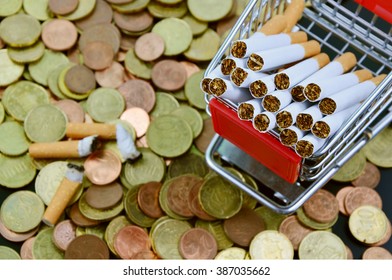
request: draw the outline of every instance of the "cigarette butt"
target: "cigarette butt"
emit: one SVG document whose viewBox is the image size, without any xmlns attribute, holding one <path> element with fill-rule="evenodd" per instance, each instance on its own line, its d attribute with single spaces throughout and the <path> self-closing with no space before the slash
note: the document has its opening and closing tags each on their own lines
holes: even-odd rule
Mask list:
<svg viewBox="0 0 392 280">
<path fill-rule="evenodd" d="M 321 68 L 328 64 L 330 61 L 330 60 L 329 56 L 325 53 L 322 53 L 315 55 L 313 58 L 318 62 L 319 66 L 319 68 Z"/>
<path fill-rule="evenodd" d="M 334 61 L 339 62 L 342 66 L 343 70 L 343 74 L 344 73 L 348 71 L 356 65 L 357 61 L 356 57 L 353 53 L 349 52 L 346 52 L 339 57 L 334 60 Z"/>
<path fill-rule="evenodd" d="M 308 39 L 307 33 L 302 31 L 296 31 L 298 32 L 293 32 L 286 34 L 290 37 L 291 43 L 291 44 L 302 43 L 302 42 L 306 42 Z"/>
<path fill-rule="evenodd" d="M 265 35 L 269 35 L 278 34 L 282 32 L 286 29 L 287 25 L 287 21 L 285 16 L 283 15 L 275 15 L 264 24 L 264 25 L 257 31 L 262 33 Z"/>
<path fill-rule="evenodd" d="M 363 70 L 358 70 L 352 73 L 354 73 L 357 77 L 360 84 L 362 82 L 370 79 L 374 77 L 373 76 L 372 74 L 369 70 L 365 69 L 361 69 Z"/>
<path fill-rule="evenodd" d="M 307 58 L 315 55 L 320 53 L 321 51 L 321 47 L 319 42 L 315 40 L 310 40 L 310 41 L 303 43 L 301 43 L 299 44 L 303 46 L 305 53 L 304 58 Z"/>
<path fill-rule="evenodd" d="M 284 13 L 287 22 L 287 26 L 283 32 L 290 32 L 296 24 L 301 17 L 305 7 L 305 1 L 303 0 L 292 0 L 290 4 L 287 7 Z"/>
<path fill-rule="evenodd" d="M 94 123 L 68 123 L 66 130 L 66 137 L 74 139 L 81 139 L 85 137 L 93 135 L 97 135 L 101 139 L 105 139 L 109 140 L 112 139 L 116 139 L 116 124 Z"/>
<path fill-rule="evenodd" d="M 376 85 L 377 86 L 384 80 L 387 75 L 386 74 L 382 74 L 380 75 L 375 77 L 369 80 L 370 81 Z"/>
<path fill-rule="evenodd" d="M 32 143 L 29 147 L 29 155 L 33 158 L 78 158 L 85 157 L 92 153 L 96 149 L 98 145 L 97 136 L 93 135 L 79 140 L 64 141 L 44 143 Z"/>
<path fill-rule="evenodd" d="M 56 192 L 45 211 L 42 220 L 46 225 L 50 226 L 54 226 L 75 194 L 82 182 L 83 176 L 82 167 L 76 166 L 70 163 L 65 176 L 61 182 L 59 187 L 57 188 Z"/>
</svg>

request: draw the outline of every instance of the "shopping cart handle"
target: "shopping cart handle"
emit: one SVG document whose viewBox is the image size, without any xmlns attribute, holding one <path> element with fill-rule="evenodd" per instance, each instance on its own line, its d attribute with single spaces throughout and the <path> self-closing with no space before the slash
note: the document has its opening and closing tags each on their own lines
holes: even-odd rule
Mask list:
<svg viewBox="0 0 392 280">
<path fill-rule="evenodd" d="M 390 0 L 356 0 L 354 1 L 358 3 L 366 8 L 379 16 L 388 22 L 392 24 L 392 1 Z"/>
</svg>

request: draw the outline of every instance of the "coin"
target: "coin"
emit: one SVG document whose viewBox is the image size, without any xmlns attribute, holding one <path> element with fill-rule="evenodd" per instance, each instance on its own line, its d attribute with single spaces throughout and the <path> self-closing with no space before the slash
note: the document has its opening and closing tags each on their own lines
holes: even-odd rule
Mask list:
<svg viewBox="0 0 392 280">
<path fill-rule="evenodd" d="M 17 0 L 10 2 L 5 0 L 1 2 L 2 6 L 0 12 L 0 16 L 2 17 L 6 17 L 12 15 L 16 13 L 21 9 L 23 4 L 23 0 Z"/>
<path fill-rule="evenodd" d="M 104 239 L 106 242 L 111 252 L 117 256 L 119 256 L 114 247 L 114 244 L 115 236 L 119 230 L 128 225 L 132 224 L 132 222 L 124 215 L 119 215 L 111 220 L 108 224 L 105 231 L 104 235 Z"/>
<path fill-rule="evenodd" d="M 354 187 L 352 186 L 348 186 L 341 188 L 336 194 L 336 198 L 338 201 L 339 206 L 339 210 L 342 214 L 347 216 L 349 215 L 346 210 L 345 205 L 345 198 L 350 191 L 354 189 Z"/>
<path fill-rule="evenodd" d="M 135 129 L 137 138 L 142 137 L 146 132 L 149 127 L 150 123 L 150 118 L 148 114 L 144 109 L 137 107 L 133 107 L 128 109 L 127 109 L 121 114 L 120 119 L 129 122 Z"/>
<path fill-rule="evenodd" d="M 298 218 L 302 224 L 313 229 L 320 230 L 326 230 L 331 228 L 337 221 L 339 216 L 337 215 L 334 220 L 328 223 L 320 223 L 308 217 L 305 213 L 302 207 L 301 207 L 297 209 L 296 213 Z"/>
<path fill-rule="evenodd" d="M 144 10 L 142 10 L 142 11 L 134 13 L 125 13 L 117 12 L 115 11 L 113 15 L 113 19 L 116 25 L 120 28 L 127 31 L 134 32 L 138 32 L 143 31 L 147 29 L 151 26 L 152 26 L 154 18 L 153 17 L 148 11 Z"/>
<path fill-rule="evenodd" d="M 306 215 L 317 222 L 322 223 L 329 223 L 335 219 L 339 212 L 339 208 L 338 201 L 334 195 L 328 191 L 323 189 L 320 189 L 303 204 L 303 208 Z"/>
<path fill-rule="evenodd" d="M 96 70 L 102 70 L 108 67 L 112 64 L 114 57 L 114 53 L 111 45 L 107 43 L 99 41 L 95 41 L 89 43 L 84 47 L 82 52 L 84 64 L 91 69 Z"/>
<path fill-rule="evenodd" d="M 137 79 L 133 80 L 129 80 L 121 84 L 117 89 L 123 96 L 125 100 L 127 109 L 131 108 L 136 107 L 142 108 L 144 110 L 148 113 L 152 110 L 155 104 L 156 98 L 155 91 L 151 84 L 143 80 Z"/>
<path fill-rule="evenodd" d="M 0 164 L 2 167 L 0 170 L 0 185 L 4 186 L 8 188 L 13 188 L 15 189 L 23 187 L 27 185 L 34 180 L 36 174 L 36 170 L 33 164 L 32 159 L 28 154 L 24 154 L 20 156 L 14 156 L 12 157 L 6 156 L 0 153 Z"/>
<path fill-rule="evenodd" d="M 140 209 L 147 215 L 153 218 L 158 218 L 163 217 L 165 213 L 163 212 L 159 203 L 159 194 L 162 184 L 163 183 L 157 182 L 149 182 L 140 186 L 138 193 L 137 199 Z"/>
<path fill-rule="evenodd" d="M 23 242 L 20 249 L 20 253 L 21 259 L 27 260 L 31 260 L 33 259 L 33 255 L 32 250 L 33 244 L 35 240 L 35 237 L 33 236 Z"/>
<path fill-rule="evenodd" d="M 201 228 L 192 228 L 183 233 L 179 241 L 179 251 L 181 255 L 184 259 L 192 259 L 196 260 L 201 259 L 212 259 L 216 256 L 217 252 L 217 243 L 213 235 L 206 230 Z"/>
<path fill-rule="evenodd" d="M 222 220 L 209 221 L 198 219 L 200 220 L 196 220 L 195 225 L 196 228 L 202 228 L 206 230 L 212 234 L 215 238 L 217 242 L 218 247 L 218 251 L 224 250 L 230 248 L 234 245 L 233 241 L 230 240 L 224 231 L 223 222 Z"/>
<path fill-rule="evenodd" d="M 215 131 L 214 131 L 212 118 L 205 118 L 203 122 L 203 129 L 200 135 L 196 138 L 194 142 L 196 146 L 201 152 L 205 153 L 212 139 L 215 134 Z"/>
<path fill-rule="evenodd" d="M 62 51 L 70 49 L 76 44 L 78 37 L 77 29 L 74 24 L 70 21 L 62 19 L 53 19 L 45 24 L 42 29 L 42 33 L 41 37 L 43 42 L 47 48 L 58 51 Z"/>
<path fill-rule="evenodd" d="M 49 0 L 48 3 L 48 7 L 54 14 L 61 15 L 65 15 L 70 13 L 74 11 L 77 7 L 79 3 L 79 1 L 77 0 Z"/>
<path fill-rule="evenodd" d="M 69 90 L 77 94 L 85 94 L 90 92 L 96 88 L 96 84 L 94 72 L 90 69 L 83 65 L 75 65 L 68 69 L 65 75 L 64 80 L 65 84 Z"/>
<path fill-rule="evenodd" d="M 195 18 L 192 14 L 189 13 L 182 17 L 182 18 L 184 21 L 188 23 L 191 28 L 192 32 L 193 35 L 196 36 L 203 34 L 207 29 L 208 27 L 208 23 L 204 21 L 201 21 Z M 219 23 L 218 24 L 219 26 Z"/>
<path fill-rule="evenodd" d="M 247 252 L 245 249 L 237 247 L 233 247 L 229 248 L 219 251 L 215 258 L 215 260 L 243 260 L 246 258 Z"/>
<path fill-rule="evenodd" d="M 65 252 L 64 257 L 66 259 L 109 259 L 110 253 L 109 255 L 109 250 L 105 242 L 97 236 L 89 234 L 85 234 L 77 237 L 70 242 Z"/>
<path fill-rule="evenodd" d="M 316 259 L 347 259 L 347 252 L 346 247 L 342 240 L 335 234 L 331 232 L 325 231 L 313 231 L 305 236 L 299 246 L 298 253 L 299 259 L 309 259 L 307 260 Z"/>
<path fill-rule="evenodd" d="M 72 240 L 76 238 L 76 227 L 77 227 L 72 221 L 67 219 L 60 222 L 54 227 L 53 236 L 53 241 L 56 246 L 60 249 L 64 251 L 66 250 L 69 244 Z"/>
<path fill-rule="evenodd" d="M 255 209 L 255 211 L 263 220 L 265 225 L 265 229 L 270 230 L 278 230 L 280 225 L 282 222 L 287 216 L 287 215 L 280 214 L 274 211 L 270 208 L 266 206 L 260 206 Z"/>
<path fill-rule="evenodd" d="M 372 205 L 381 209 L 382 207 L 382 200 L 379 194 L 375 191 L 374 190 L 367 187 L 354 187 L 346 196 L 344 202 L 347 213 L 350 215 L 352 214 L 354 210 L 363 205 Z"/>
<path fill-rule="evenodd" d="M 125 70 L 122 64 L 116 61 L 113 61 L 111 65 L 103 70 L 99 70 L 95 71 L 95 78 L 97 82 L 101 87 L 116 88 L 119 90 L 118 88 L 125 82 Z"/>
<path fill-rule="evenodd" d="M 156 219 L 148 216 L 141 210 L 138 204 L 138 193 L 140 186 L 136 186 L 127 191 L 127 192 L 124 198 L 124 206 L 125 212 L 128 218 L 134 223 L 139 226 L 144 227 L 151 227 L 154 223 Z"/>
<path fill-rule="evenodd" d="M 392 254 L 386 249 L 382 247 L 370 247 L 365 250 L 362 255 L 362 259 L 372 260 L 379 259 L 392 259 Z"/>
<path fill-rule="evenodd" d="M 352 182 L 353 185 L 357 187 L 359 186 L 372 188 L 373 189 L 377 187 L 379 183 L 381 178 L 381 174 L 380 171 L 377 166 L 369 162 L 366 162 L 366 165 L 364 170 L 362 174 Z"/>
<path fill-rule="evenodd" d="M 189 203 L 189 207 L 192 213 L 200 219 L 207 221 L 212 221 L 216 220 L 216 218 L 211 216 L 204 211 L 200 203 L 199 198 L 199 192 L 201 187 L 204 182 L 205 181 L 201 181 L 195 184 L 194 184 L 189 193 L 189 199 L 188 197 Z"/>
<path fill-rule="evenodd" d="M 156 117 L 163 115 L 170 114 L 175 110 L 180 107 L 180 105 L 176 98 L 171 94 L 164 92 L 160 91 L 156 91 L 156 100 L 154 108 L 150 111 L 150 116 L 153 121 Z"/>
<path fill-rule="evenodd" d="M 0 259 L 3 260 L 17 260 L 21 259 L 20 255 L 13 249 L 9 247 L 5 246 L 0 246 Z"/>
<path fill-rule="evenodd" d="M 35 228 L 29 231 L 21 233 L 19 233 L 12 231 L 5 227 L 1 220 L 0 221 L 0 235 L 6 239 L 13 242 L 21 242 L 26 240 L 30 238 L 35 235 L 38 231 L 39 227 L 38 226 Z"/>
<path fill-rule="evenodd" d="M 203 178 L 208 174 L 209 168 L 202 156 L 192 153 L 187 153 L 183 155 L 175 158 L 174 158 L 168 167 L 167 174 L 168 178 L 173 178 L 181 175 L 188 174 L 193 174 Z"/>
<path fill-rule="evenodd" d="M 206 71 L 202 70 L 200 71 L 195 73 L 186 81 L 185 88 L 185 95 L 187 98 L 190 104 L 195 107 L 202 110 L 205 110 L 206 106 L 206 104 L 204 98 L 204 94 L 201 89 L 200 86 L 201 81 L 203 78 L 205 72 Z"/>
<path fill-rule="evenodd" d="M 80 30 L 84 30 L 92 26 L 104 23 L 111 23 L 113 12 L 110 5 L 105 1 L 103 0 L 96 0 L 96 3 L 94 8 L 92 12 L 79 20 L 73 21 Z"/>
<path fill-rule="evenodd" d="M 113 206 L 114 207 L 103 209 L 99 209 L 91 207 L 86 201 L 85 196 L 86 198 L 86 193 L 83 193 L 78 201 L 78 206 L 81 213 L 86 217 L 93 220 L 104 221 L 110 220 L 120 214 L 124 209 L 124 205 L 122 201 Z M 101 229 L 100 225 L 96 225 L 96 226 L 99 230 L 100 235 L 103 235 L 104 229 Z"/>
<path fill-rule="evenodd" d="M 340 168 L 338 172 L 331 178 L 334 180 L 340 182 L 350 182 L 354 180 L 360 176 L 365 168 L 366 164 L 366 158 L 364 150 L 361 150 L 356 154 Z"/>
<path fill-rule="evenodd" d="M 392 134 L 392 128 L 388 126 L 385 128 L 364 147 L 366 157 L 369 161 L 377 166 L 381 167 L 388 168 L 392 167 L 392 158 L 391 151 L 388 147 L 391 142 Z"/>
<path fill-rule="evenodd" d="M 12 61 L 16 63 L 23 64 L 29 63 L 37 61 L 44 55 L 45 51 L 45 46 L 42 41 L 37 41 L 36 43 L 30 46 L 22 48 L 16 48 L 8 47 L 7 49 L 7 53 L 9 57 Z"/>
<path fill-rule="evenodd" d="M 152 77 L 152 81 L 154 85 L 161 89 L 169 91 L 174 91 L 178 90 L 184 86 L 187 79 L 187 74 L 185 69 L 182 64 L 177 61 L 169 59 L 165 59 L 160 61 L 153 66 L 151 75 Z"/>
<path fill-rule="evenodd" d="M 115 236 L 114 243 L 114 247 L 119 256 L 123 259 L 136 259 L 138 254 L 144 251 L 148 251 L 151 247 L 151 243 L 148 235 L 146 231 L 141 227 L 134 225 L 128 225 L 119 230 Z"/>
<path fill-rule="evenodd" d="M 127 71 L 128 76 L 133 75 L 130 79 L 134 79 L 136 77 L 149 80 L 151 77 L 152 67 L 153 67 L 152 63 L 143 61 L 137 57 L 133 48 L 129 48 L 126 53 L 124 63 L 124 65 Z"/>
<path fill-rule="evenodd" d="M 200 71 L 200 67 L 196 64 L 192 62 L 184 60 L 185 61 L 180 61 L 180 62 L 184 67 L 186 71 L 187 75 L 188 78 L 194 74 L 195 73 Z"/>
<path fill-rule="evenodd" d="M 221 41 L 220 37 L 217 32 L 210 28 L 208 28 L 205 32 L 196 38 L 193 39 L 190 46 L 184 53 L 185 57 L 192 61 L 208 61 L 212 59 L 215 55 L 221 45 Z"/>
<path fill-rule="evenodd" d="M 0 124 L 0 135 L 7 135 L 7 137 L 0 137 L 0 151 L 6 155 L 12 156 L 16 156 L 24 154 L 28 149 L 30 143 L 26 137 L 24 130 L 22 125 L 17 122 L 10 121 Z"/>
<path fill-rule="evenodd" d="M 39 21 L 33 16 L 21 13 L 21 14 L 10 15 L 2 20 L 0 24 L 0 36 L 5 43 L 10 46 L 15 47 L 24 47 L 32 45 L 38 40 L 41 34 L 41 27 Z"/>
<path fill-rule="evenodd" d="M 299 246 L 299 245 L 303 239 L 306 235 L 313 231 L 313 229 L 307 227 L 301 224 L 301 223 L 296 215 L 293 215 L 289 216 L 283 220 L 279 227 L 279 232 L 280 232 L 287 236 L 293 245 L 294 250 L 298 250 Z"/>
<path fill-rule="evenodd" d="M 54 259 L 58 260 L 60 259 L 64 259 L 64 252 L 57 248 L 53 242 L 52 238 L 54 229 L 50 227 L 49 228 L 45 228 L 39 231 L 35 238 L 33 245 L 32 251 L 33 259 L 46 260 L 50 259 Z"/>
<path fill-rule="evenodd" d="M 273 230 L 264 230 L 256 235 L 252 240 L 249 246 L 249 251 L 251 259 L 294 259 L 294 251 L 293 246 L 290 240 L 283 234 L 277 231 Z"/>
<path fill-rule="evenodd" d="M 10 58 L 7 53 L 7 49 L 0 49 L 0 74 L 1 72 L 0 79 L 0 86 L 7 86 L 17 81 L 22 75 L 24 70 L 24 66 L 16 63 L 12 60 Z"/>
<path fill-rule="evenodd" d="M 96 89 L 88 96 L 86 106 L 87 113 L 91 116 L 94 121 L 99 122 L 107 122 L 115 120 L 119 118 L 123 114 L 125 107 L 125 101 L 123 97 L 119 91 L 115 89 L 109 88 L 105 88 L 101 87 Z"/>
<path fill-rule="evenodd" d="M 116 182 L 113 182 L 106 185 L 95 185 L 89 186 L 85 193 L 85 198 L 87 203 L 92 207 L 98 209 L 107 209 L 113 207 L 120 202 L 123 197 L 123 190 L 120 184 Z"/>
<path fill-rule="evenodd" d="M 141 60 L 148 61 L 153 61 L 157 59 L 163 55 L 165 47 L 165 43 L 163 39 L 159 34 L 149 32 L 151 33 L 148 33 L 144 34 L 137 39 L 135 43 L 135 53 Z"/>
<path fill-rule="evenodd" d="M 81 213 L 79 208 L 78 203 L 74 203 L 70 208 L 69 215 L 72 222 L 79 226 L 85 227 L 98 225 L 101 221 L 97 220 L 90 219 L 85 216 Z"/>
<path fill-rule="evenodd" d="M 113 152 L 106 150 L 98 150 L 89 155 L 84 164 L 85 174 L 89 180 L 93 183 L 97 185 L 105 185 L 110 183 L 117 179 L 120 174 L 121 170 L 121 160 Z"/>
<path fill-rule="evenodd" d="M 68 123 L 83 123 L 85 119 L 85 114 L 81 105 L 77 102 L 73 100 L 69 99 L 63 99 L 65 100 L 60 100 L 55 102 L 54 105 L 59 108 L 65 113 L 67 117 Z"/>
<path fill-rule="evenodd" d="M 193 138 L 197 138 L 200 134 L 202 132 L 203 126 L 203 120 L 199 112 L 195 109 L 191 107 L 186 105 L 181 105 L 183 106 L 180 106 L 172 112 L 172 114 L 180 117 L 186 121 L 190 126 L 193 132 Z"/>
</svg>

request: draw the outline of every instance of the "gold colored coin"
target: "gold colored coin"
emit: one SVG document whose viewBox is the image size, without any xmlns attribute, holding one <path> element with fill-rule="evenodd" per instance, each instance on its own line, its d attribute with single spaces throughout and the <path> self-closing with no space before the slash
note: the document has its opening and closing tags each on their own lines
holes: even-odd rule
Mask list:
<svg viewBox="0 0 392 280">
<path fill-rule="evenodd" d="M 24 66 L 20 64 L 15 63 L 13 60 L 11 60 L 7 53 L 7 49 L 1 49 L 0 52 L 0 87 L 5 86 L 7 86 L 13 83 L 19 79 L 22 75 L 24 71 Z"/>
<path fill-rule="evenodd" d="M 382 131 L 364 147 L 365 154 L 367 159 L 374 164 L 380 167 L 388 168 L 392 168 L 392 149 L 390 149 L 390 143 L 392 143 L 392 127 L 388 126 Z"/>
<path fill-rule="evenodd" d="M 249 251 L 251 259 L 294 259 L 294 249 L 292 244 L 290 240 L 283 234 L 277 231 L 273 230 L 264 230 L 256 235 L 251 242 L 249 246 Z"/>
<path fill-rule="evenodd" d="M 366 158 L 364 150 L 361 150 L 356 154 L 340 168 L 338 172 L 331 178 L 334 180 L 340 182 L 350 182 L 354 180 L 360 176 L 364 170 L 366 166 Z"/>
<path fill-rule="evenodd" d="M 325 231 L 314 231 L 305 236 L 301 242 L 299 246 L 298 253 L 300 259 L 347 259 L 347 254 L 346 247 L 342 240 L 335 234 L 331 232 Z"/>
<path fill-rule="evenodd" d="M 41 34 L 41 26 L 38 20 L 32 16 L 24 14 L 18 14 L 7 17 L 1 21 L 0 26 L 0 36 L 4 42 L 13 47 L 26 47 L 34 44 L 39 38 Z"/>
</svg>

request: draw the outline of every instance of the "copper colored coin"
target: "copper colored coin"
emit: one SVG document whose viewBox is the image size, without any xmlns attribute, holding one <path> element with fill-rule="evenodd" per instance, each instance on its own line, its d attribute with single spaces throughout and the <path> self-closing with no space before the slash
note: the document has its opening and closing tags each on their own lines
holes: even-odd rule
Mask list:
<svg viewBox="0 0 392 280">
<path fill-rule="evenodd" d="M 70 13 L 74 11 L 78 7 L 79 1 L 80 0 L 49 0 L 48 5 L 49 10 L 55 14 L 58 15 L 65 15 Z"/>
<path fill-rule="evenodd" d="M 186 174 L 173 178 L 169 185 L 167 195 L 168 205 L 171 210 L 175 213 L 183 217 L 193 217 L 194 215 L 189 206 L 190 202 L 189 197 L 190 192 L 194 185 L 202 181 L 202 178 L 194 175 Z"/>
<path fill-rule="evenodd" d="M 24 241 L 20 249 L 20 253 L 21 259 L 26 260 L 32 260 L 33 258 L 32 247 L 33 249 L 33 244 L 35 240 L 35 235 L 34 237 L 30 237 L 30 238 Z"/>
<path fill-rule="evenodd" d="M 204 229 L 200 228 L 191 228 L 184 233 L 181 237 L 179 243 L 179 251 L 181 255 L 184 259 L 191 259 L 195 260 L 204 259 L 212 259 L 216 256 L 217 252 L 217 242 L 215 238 L 211 233 Z"/>
<path fill-rule="evenodd" d="M 341 188 L 336 194 L 336 199 L 338 200 L 339 210 L 342 214 L 347 216 L 348 214 L 345 207 L 345 198 L 348 193 L 355 188 L 352 186 L 348 186 Z"/>
<path fill-rule="evenodd" d="M 99 220 L 93 220 L 86 217 L 80 212 L 79 208 L 78 203 L 74 203 L 71 207 L 68 216 L 69 214 L 70 218 L 74 224 L 75 223 L 78 226 L 84 227 L 95 226 L 101 223 L 100 222 Z"/>
<path fill-rule="evenodd" d="M 95 41 L 87 44 L 82 51 L 84 64 L 88 67 L 93 70 L 102 70 L 108 67 L 112 64 L 114 57 L 114 53 L 112 47 L 107 43 L 99 41 Z"/>
<path fill-rule="evenodd" d="M 63 99 L 65 100 L 60 100 L 55 102 L 54 105 L 62 110 L 66 115 L 69 123 L 84 123 L 85 115 L 85 114 L 81 105 L 77 102 L 71 99 Z"/>
<path fill-rule="evenodd" d="M 131 49 L 134 49 L 136 42 L 138 38 L 139 37 L 128 36 L 124 34 L 122 34 L 120 43 L 120 47 L 123 51 L 127 51 Z"/>
<path fill-rule="evenodd" d="M 143 80 L 137 79 L 129 80 L 124 83 L 118 87 L 118 91 L 122 94 L 125 100 L 127 109 L 131 108 L 136 107 L 142 108 L 144 110 L 148 113 L 152 110 L 156 102 L 156 98 L 155 91 L 151 84 Z"/>
<path fill-rule="evenodd" d="M 136 140 L 136 146 L 138 147 L 142 147 L 149 148 L 146 137 L 145 135 L 141 137 Z"/>
<path fill-rule="evenodd" d="M 158 256 L 151 250 L 147 250 L 139 252 L 134 255 L 133 259 L 137 259 L 142 260 L 140 259 L 149 260 L 158 259 Z"/>
<path fill-rule="evenodd" d="M 84 30 L 81 34 L 78 42 L 78 46 L 82 53 L 84 52 L 87 45 L 93 42 L 100 42 L 105 43 L 111 46 L 114 54 L 118 52 L 120 48 L 121 37 L 121 33 L 117 27 L 109 22 L 107 23 L 102 23 L 90 26 Z"/>
<path fill-rule="evenodd" d="M 119 176 L 121 171 L 122 166 L 120 158 L 114 153 L 109 150 L 97 150 L 88 156 L 84 163 L 85 174 L 90 181 L 94 184 L 99 185 L 106 185 L 111 183 L 116 180 Z"/>
<path fill-rule="evenodd" d="M 306 227 L 302 224 L 300 222 L 296 215 L 292 215 L 290 216 L 289 216 L 283 220 L 279 227 L 279 232 L 283 233 L 284 235 L 288 237 L 292 244 L 293 244 L 294 250 L 298 250 L 299 245 L 304 237 L 309 233 L 313 231 L 311 228 Z"/>
<path fill-rule="evenodd" d="M 139 12 L 127 14 L 124 13 L 114 12 L 113 17 L 115 24 L 120 28 L 127 31 L 132 32 L 140 32 L 145 30 L 149 28 L 153 23 L 154 18 L 153 17 L 147 10 L 144 10 Z"/>
<path fill-rule="evenodd" d="M 381 178 L 381 174 L 380 171 L 377 166 L 369 162 L 367 162 L 365 166 L 365 168 L 363 172 L 358 178 L 353 181 L 352 182 L 353 186 L 357 187 L 359 186 L 372 188 L 373 189 L 377 187 L 379 183 Z"/>
<path fill-rule="evenodd" d="M 111 183 L 106 185 L 92 185 L 86 190 L 85 197 L 86 202 L 92 207 L 98 209 L 107 209 L 112 207 L 118 204 L 121 200 L 123 196 L 123 189 L 120 184 L 116 182 Z"/>
<path fill-rule="evenodd" d="M 140 186 L 137 198 L 138 204 L 141 210 L 148 216 L 152 218 L 159 218 L 165 215 L 160 206 L 159 201 L 159 195 L 162 183 L 158 182 L 149 182 Z"/>
<path fill-rule="evenodd" d="M 200 203 L 199 197 L 199 193 L 200 189 L 204 182 L 205 181 L 201 181 L 193 185 L 190 191 L 188 201 L 189 199 L 189 207 L 193 214 L 199 218 L 200 219 L 207 221 L 212 221 L 216 220 L 216 218 L 211 216 L 207 213 L 205 212 Z"/>
<path fill-rule="evenodd" d="M 351 249 L 346 245 L 345 248 L 346 246 L 347 255 L 347 259 L 350 260 L 354 259 L 354 257 Z"/>
<path fill-rule="evenodd" d="M 116 61 L 113 61 L 111 65 L 107 68 L 102 70 L 99 70 L 95 71 L 95 78 L 98 84 L 102 87 L 113 88 L 117 88 L 122 85 L 125 81 L 125 70 L 123 66 L 123 65 Z"/>
<path fill-rule="evenodd" d="M 148 33 L 144 34 L 138 38 L 135 44 L 135 53 L 138 57 L 139 58 L 144 61 L 152 61 L 157 59 L 163 55 L 165 47 L 165 44 L 163 39 L 159 34 L 150 32 L 152 33 Z"/>
<path fill-rule="evenodd" d="M 386 249 L 382 247 L 370 247 L 365 250 L 362 256 L 362 259 L 373 260 L 379 259 L 377 260 L 384 259 L 392 259 L 392 254 Z"/>
<path fill-rule="evenodd" d="M 127 109 L 121 114 L 120 119 L 129 122 L 135 129 L 137 138 L 142 137 L 146 132 L 150 123 L 150 118 L 148 114 L 144 109 L 138 107 L 135 107 Z"/>
<path fill-rule="evenodd" d="M 160 61 L 153 66 L 151 74 L 152 81 L 154 85 L 161 89 L 169 91 L 175 91 L 180 89 L 184 86 L 187 79 L 187 73 L 184 67 L 180 62 L 173 60 L 169 59 L 165 59 Z"/>
<path fill-rule="evenodd" d="M 35 235 L 38 231 L 39 227 L 37 227 L 27 232 L 19 233 L 12 231 L 5 227 L 1 220 L 0 221 L 0 236 L 1 236 L 10 241 L 15 242 L 21 242 L 26 240 Z"/>
<path fill-rule="evenodd" d="M 213 126 L 212 118 L 208 118 L 203 121 L 203 129 L 201 133 L 194 141 L 195 144 L 199 151 L 205 153 L 215 133 Z"/>
<path fill-rule="evenodd" d="M 265 230 L 265 224 L 262 218 L 254 210 L 244 207 L 236 214 L 228 219 L 224 220 L 223 225 L 224 230 L 228 237 L 235 243 L 241 246 L 248 246 L 255 235 L 261 231 Z"/>
<path fill-rule="evenodd" d="M 79 29 L 84 30 L 92 26 L 99 25 L 97 24 L 111 23 L 112 18 L 113 14 L 113 11 L 111 7 L 107 2 L 108 1 L 101 0 L 97 0 L 94 8 L 92 12 L 88 15 L 74 22 Z"/>
<path fill-rule="evenodd" d="M 62 51 L 70 49 L 74 46 L 77 41 L 78 37 L 77 29 L 74 24 L 70 21 L 62 19 L 54 19 L 43 25 L 42 30 L 41 37 L 43 42 L 47 48 L 57 51 Z"/>
<path fill-rule="evenodd" d="M 327 223 L 331 222 L 335 219 L 339 213 L 339 206 L 338 201 L 334 195 L 328 191 L 323 189 L 320 189 L 311 197 L 303 204 L 303 208 L 306 215 L 313 220 L 320 223 Z"/>
<path fill-rule="evenodd" d="M 186 61 L 182 61 L 180 62 L 184 67 L 185 68 L 187 75 L 187 79 L 195 73 L 200 71 L 200 67 L 196 64 L 192 62 Z"/>
<path fill-rule="evenodd" d="M 114 247 L 119 256 L 123 259 L 132 259 L 136 257 L 139 253 L 150 250 L 151 244 L 150 239 L 146 230 L 138 226 L 134 225 L 129 225 L 124 227 L 115 235 L 114 242 Z"/>
<path fill-rule="evenodd" d="M 95 235 L 89 234 L 85 234 L 77 237 L 70 242 L 65 252 L 64 257 L 66 259 L 85 259 L 89 260 L 96 259 L 109 259 L 110 255 L 108 246 L 102 239 Z"/>
<path fill-rule="evenodd" d="M 79 94 L 85 94 L 95 89 L 96 85 L 95 76 L 93 71 L 87 67 L 83 65 L 73 65 L 66 73 L 64 82 L 67 88 L 74 93 Z"/>
<path fill-rule="evenodd" d="M 70 242 L 76 238 L 76 228 L 77 226 L 70 220 L 64 220 L 60 222 L 54 227 L 53 236 L 53 241 L 56 246 L 60 249 L 64 251 L 66 250 Z"/>
<path fill-rule="evenodd" d="M 364 205 L 371 205 L 377 207 L 381 209 L 382 207 L 382 200 L 379 194 L 374 190 L 367 187 L 356 187 L 353 189 L 346 195 L 345 200 L 345 204 L 346 210 L 349 216 L 357 207 Z"/>
</svg>

